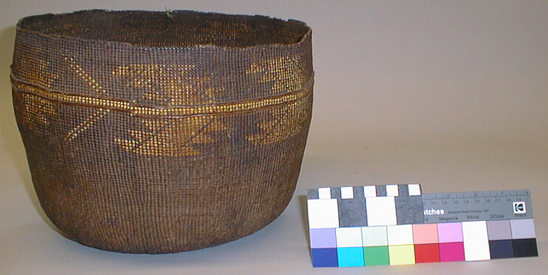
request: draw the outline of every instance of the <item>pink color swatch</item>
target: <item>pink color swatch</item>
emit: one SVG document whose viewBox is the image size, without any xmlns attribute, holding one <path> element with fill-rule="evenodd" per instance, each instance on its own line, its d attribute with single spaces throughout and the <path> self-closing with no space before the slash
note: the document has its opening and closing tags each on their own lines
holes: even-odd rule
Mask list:
<svg viewBox="0 0 548 275">
<path fill-rule="evenodd" d="M 414 244 L 433 244 L 438 243 L 438 229 L 437 224 L 414 224 L 413 226 Z"/>
<path fill-rule="evenodd" d="M 464 247 L 464 243 L 460 242 L 455 242 L 457 243 L 441 243 L 439 244 L 440 252 L 440 261 L 443 262 L 461 261 L 465 261 Z"/>
<path fill-rule="evenodd" d="M 463 238 L 462 225 L 459 221 L 459 223 L 442 223 L 438 224 L 438 233 L 439 243 L 445 243 L 464 242 Z"/>
</svg>

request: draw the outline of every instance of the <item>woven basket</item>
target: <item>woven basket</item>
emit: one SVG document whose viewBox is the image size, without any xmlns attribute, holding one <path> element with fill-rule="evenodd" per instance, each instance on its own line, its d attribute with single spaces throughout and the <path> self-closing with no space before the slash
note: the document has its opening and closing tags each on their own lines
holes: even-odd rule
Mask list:
<svg viewBox="0 0 548 275">
<path fill-rule="evenodd" d="M 16 117 L 25 147 L 35 189 L 45 212 L 66 238 L 100 249 L 131 253 L 169 253 L 210 247 L 243 237 L 264 227 L 280 215 L 292 197 L 299 174 L 311 117 L 313 77 L 310 28 L 298 21 L 285 21 L 259 16 L 240 16 L 183 11 L 165 12 L 91 10 L 68 14 L 28 16 L 18 23 L 12 70 L 13 99 Z"/>
</svg>

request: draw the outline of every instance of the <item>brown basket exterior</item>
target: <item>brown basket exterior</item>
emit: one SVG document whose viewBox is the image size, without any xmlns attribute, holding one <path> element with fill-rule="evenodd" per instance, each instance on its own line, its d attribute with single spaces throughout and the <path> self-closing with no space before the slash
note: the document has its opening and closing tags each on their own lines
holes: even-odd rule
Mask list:
<svg viewBox="0 0 548 275">
<path fill-rule="evenodd" d="M 281 214 L 293 195 L 299 174 L 311 117 L 313 80 L 311 30 L 304 23 L 257 16 L 230 15 L 184 11 L 163 12 L 94 10 L 64 14 L 27 17 L 18 23 L 12 70 L 13 100 L 17 122 L 22 136 L 36 193 L 46 214 L 66 237 L 85 245 L 106 250 L 131 253 L 168 253 L 192 250 L 218 245 L 249 235 L 267 225 Z"/>
</svg>

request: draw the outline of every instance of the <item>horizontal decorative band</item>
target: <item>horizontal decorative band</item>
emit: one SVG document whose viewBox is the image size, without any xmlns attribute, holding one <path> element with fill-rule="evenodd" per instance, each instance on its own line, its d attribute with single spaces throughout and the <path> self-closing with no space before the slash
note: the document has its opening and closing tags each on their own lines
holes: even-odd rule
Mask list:
<svg viewBox="0 0 548 275">
<path fill-rule="evenodd" d="M 313 79 L 301 90 L 280 96 L 270 97 L 254 100 L 226 103 L 215 105 L 206 106 L 184 107 L 185 106 L 164 108 L 147 106 L 140 106 L 128 101 L 112 99 L 97 98 L 90 96 L 64 94 L 57 91 L 50 91 L 46 88 L 41 86 L 24 82 L 11 75 L 12 85 L 14 91 L 35 95 L 50 100 L 68 104 L 80 105 L 90 107 L 127 112 L 137 116 L 186 116 L 191 115 L 216 114 L 242 112 L 264 108 L 297 101 L 305 98 L 312 93 L 313 85 Z"/>
</svg>

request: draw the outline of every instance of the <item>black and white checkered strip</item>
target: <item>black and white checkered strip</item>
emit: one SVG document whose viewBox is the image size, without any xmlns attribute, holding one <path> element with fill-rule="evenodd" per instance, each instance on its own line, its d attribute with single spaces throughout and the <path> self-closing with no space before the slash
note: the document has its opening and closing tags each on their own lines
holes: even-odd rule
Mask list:
<svg viewBox="0 0 548 275">
<path fill-rule="evenodd" d="M 376 185 L 352 187 L 333 187 L 309 189 L 307 191 L 307 199 L 355 199 L 371 197 L 384 197 L 388 196 L 395 197 L 422 196 L 422 192 L 420 184 L 390 184 L 388 185 Z"/>
</svg>

